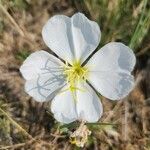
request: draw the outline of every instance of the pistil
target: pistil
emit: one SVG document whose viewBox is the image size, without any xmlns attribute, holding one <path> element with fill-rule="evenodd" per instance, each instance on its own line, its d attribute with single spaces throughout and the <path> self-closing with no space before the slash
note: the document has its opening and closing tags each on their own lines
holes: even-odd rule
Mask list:
<svg viewBox="0 0 150 150">
<path fill-rule="evenodd" d="M 85 81 L 87 77 L 88 69 L 85 67 L 81 66 L 81 63 L 77 62 L 73 63 L 73 64 L 71 67 L 67 62 L 64 68 L 64 74 L 66 75 L 67 81 L 68 82 L 70 91 L 74 92 L 75 90 L 79 90 L 79 89 L 76 85 L 77 82 L 80 81 Z"/>
</svg>

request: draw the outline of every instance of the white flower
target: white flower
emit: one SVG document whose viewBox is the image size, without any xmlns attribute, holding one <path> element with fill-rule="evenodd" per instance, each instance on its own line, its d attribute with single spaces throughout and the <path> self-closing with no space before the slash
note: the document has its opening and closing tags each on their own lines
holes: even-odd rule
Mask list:
<svg viewBox="0 0 150 150">
<path fill-rule="evenodd" d="M 100 41 L 101 33 L 98 24 L 95 22 L 90 20 L 81 13 L 77 13 L 70 18 L 63 15 L 57 15 L 48 20 L 48 21 L 43 28 L 42 33 L 45 44 L 56 53 L 61 59 L 58 58 L 42 50 L 36 52 L 30 55 L 24 62 L 20 69 L 23 76 L 26 80 L 25 88 L 26 92 L 34 98 L 37 102 L 42 102 L 53 99 L 51 105 L 51 110 L 54 114 L 54 116 L 59 122 L 68 123 L 78 120 L 83 120 L 89 122 L 94 122 L 98 121 L 102 114 L 103 108 L 99 98 L 91 86 L 91 85 L 102 95 L 112 100 L 120 99 L 124 97 L 132 90 L 134 83 L 134 79 L 130 72 L 133 70 L 136 60 L 132 50 L 128 47 L 121 43 L 115 42 L 110 42 L 103 47 L 90 58 L 88 62 L 83 64 L 89 56 L 96 48 Z M 63 58 L 64 62 L 60 60 Z"/>
</svg>

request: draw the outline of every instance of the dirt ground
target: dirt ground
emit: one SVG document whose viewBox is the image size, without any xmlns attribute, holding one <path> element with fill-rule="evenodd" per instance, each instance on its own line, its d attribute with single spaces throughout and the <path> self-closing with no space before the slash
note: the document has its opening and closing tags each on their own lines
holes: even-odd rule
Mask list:
<svg viewBox="0 0 150 150">
<path fill-rule="evenodd" d="M 0 12 L 0 107 L 8 113 L 10 117 L 14 120 L 30 134 L 35 140 L 25 134 L 18 128 L 2 113 L 0 113 L 0 149 L 35 150 L 47 150 L 52 149 L 57 150 L 61 149 L 68 150 L 72 149 L 76 150 L 81 149 L 73 145 L 70 144 L 68 134 L 58 132 L 57 123 L 49 111 L 49 103 L 40 103 L 36 102 L 28 95 L 24 91 L 24 84 L 25 82 L 19 71 L 19 67 L 27 56 L 32 52 L 43 49 L 44 50 L 50 51 L 43 42 L 41 32 L 43 26 L 50 17 L 56 14 L 63 14 L 70 16 L 78 11 L 82 11 L 91 18 L 92 17 L 84 5 L 79 5 L 72 1 L 62 0 L 38 1 L 32 0 L 34 1 L 29 0 L 20 7 L 22 8 L 15 7 L 10 3 L 6 2 L 3 8 Z M 83 149 L 96 150 L 150 150 L 150 56 L 148 51 L 145 53 L 141 53 L 137 55 L 137 62 L 133 73 L 135 77 L 135 88 L 124 100 L 113 102 L 104 98 L 102 98 L 105 113 L 99 122 L 105 122 L 117 124 L 115 127 L 101 127 L 98 129 L 93 129 L 91 138 Z M 148 39 L 145 40 L 145 45 L 149 45 Z"/>
</svg>

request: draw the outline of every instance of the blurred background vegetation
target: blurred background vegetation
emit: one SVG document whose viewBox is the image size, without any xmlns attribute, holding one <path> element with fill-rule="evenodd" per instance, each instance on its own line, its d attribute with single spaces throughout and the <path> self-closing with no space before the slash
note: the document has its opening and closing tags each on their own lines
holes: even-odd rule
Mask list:
<svg viewBox="0 0 150 150">
<path fill-rule="evenodd" d="M 82 12 L 89 18 L 96 21 L 100 26 L 102 34 L 101 42 L 97 50 L 102 46 L 111 41 L 120 41 L 132 48 L 137 57 L 137 63 L 133 73 L 135 77 L 135 88 L 124 101 L 116 102 L 112 102 L 102 97 L 102 102 L 105 106 L 104 110 L 105 112 L 100 122 L 116 124 L 118 126 L 101 124 L 91 125 L 88 127 L 93 131 L 87 143 L 83 149 L 96 150 L 150 150 L 150 1 L 148 0 L 0 0 L 0 149 L 29 149 L 44 150 L 55 149 L 74 150 L 81 149 L 73 145 L 71 145 L 69 141 L 69 131 L 72 131 L 77 127 L 73 125 L 62 127 L 54 120 L 50 112 L 47 103 L 41 104 L 36 102 L 24 92 L 24 82 L 19 72 L 19 67 L 29 54 L 37 50 L 43 49 L 48 50 L 43 41 L 41 35 L 41 30 L 46 21 L 52 16 L 56 14 L 63 14 L 71 17 L 76 12 Z"/>
</svg>

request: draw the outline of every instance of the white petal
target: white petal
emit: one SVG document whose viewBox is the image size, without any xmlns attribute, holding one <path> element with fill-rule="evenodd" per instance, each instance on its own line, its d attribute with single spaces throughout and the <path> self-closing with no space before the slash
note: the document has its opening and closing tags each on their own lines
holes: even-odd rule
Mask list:
<svg viewBox="0 0 150 150">
<path fill-rule="evenodd" d="M 20 71 L 25 79 L 28 80 L 34 79 L 38 77 L 39 74 L 44 73 L 47 69 L 47 72 L 51 70 L 53 71 L 60 70 L 59 68 L 64 65 L 63 64 L 59 59 L 58 59 L 52 55 L 45 51 L 41 50 L 33 53 L 28 57 L 27 58 L 24 62 L 20 68 Z"/>
<path fill-rule="evenodd" d="M 102 116 L 103 110 L 102 103 L 101 105 L 100 99 L 92 88 L 86 83 L 82 84 L 84 83 L 78 85 L 78 88 L 82 90 L 77 90 L 77 99 L 76 106 L 77 104 L 76 108 L 77 107 L 78 118 L 88 122 L 97 122 L 100 118 Z"/>
<path fill-rule="evenodd" d="M 58 92 L 64 85 L 65 84 L 64 79 L 64 77 L 60 74 L 61 75 L 55 74 L 53 72 L 51 73 L 46 73 L 46 75 L 42 74 L 38 76 L 40 77 L 31 80 L 27 80 L 25 84 L 25 91 L 37 101 L 39 102 L 43 102 L 49 100 L 51 100 Z"/>
<path fill-rule="evenodd" d="M 97 90 L 104 96 L 108 98 L 113 100 L 120 99 L 124 97 L 129 94 L 129 93 L 133 88 L 134 82 L 133 77 L 131 74 L 131 72 L 135 66 L 136 60 L 135 56 L 132 50 L 128 47 L 121 43 L 115 42 L 111 42 L 100 49 L 89 61 L 86 65 L 89 69 L 89 76 L 88 80 L 94 87 Z"/>
<path fill-rule="evenodd" d="M 42 32 L 43 39 L 47 46 L 53 51 L 60 57 L 66 61 L 70 62 L 71 63 L 75 56 L 74 51 L 73 39 L 72 34 L 71 19 L 69 17 L 62 15 L 55 15 L 54 17 L 50 18 L 44 26 Z"/>
<path fill-rule="evenodd" d="M 93 52 L 98 45 L 100 40 L 101 33 L 99 27 L 97 23 L 89 20 L 83 14 L 79 13 L 77 13 L 70 18 L 66 16 L 61 15 L 57 15 L 48 20 L 47 24 L 43 27 L 42 34 L 43 38 L 48 47 L 55 52 L 58 56 L 72 64 L 73 61 L 78 60 L 80 59 L 81 63 Z"/>
<path fill-rule="evenodd" d="M 89 122 L 94 122 L 98 121 L 100 117 L 101 117 L 103 112 L 103 108 L 99 98 L 98 97 L 91 87 L 86 83 L 78 84 L 77 88 L 80 88 L 74 93 L 73 93 L 69 90 L 65 90 L 67 89 L 66 85 L 61 91 L 63 92 L 59 92 L 59 93 L 54 99 L 52 102 L 51 106 L 51 110 L 54 114 L 55 119 L 56 119 L 60 122 L 64 123 L 68 123 L 72 122 L 76 120 L 83 120 Z"/>
<path fill-rule="evenodd" d="M 53 56 L 48 53 L 44 51 L 39 51 L 30 55 L 24 62 L 20 69 L 21 72 L 25 79 L 27 80 L 25 85 L 25 89 L 27 93 L 31 96 L 37 101 L 41 102 L 52 99 L 59 90 L 64 86 L 65 82 L 65 78 L 62 71 L 62 62 Z"/>
<path fill-rule="evenodd" d="M 123 73 L 116 72 L 118 73 L 106 71 L 106 72 L 99 71 L 97 72 L 93 72 L 89 73 L 89 76 L 88 81 L 93 85 L 96 90 L 100 92 L 100 94 L 101 94 L 106 97 L 112 100 L 115 100 L 123 98 L 128 95 L 131 90 L 133 89 L 134 83 L 134 79 L 132 75 L 122 72 Z"/>
<path fill-rule="evenodd" d="M 55 119 L 60 122 L 65 123 L 69 123 L 74 121 L 77 120 L 77 116 L 75 102 L 73 98 L 72 92 L 68 91 L 70 90 L 65 91 L 63 91 L 67 89 L 67 87 L 66 85 L 52 101 L 51 106 L 51 110 L 54 114 Z"/>
<path fill-rule="evenodd" d="M 90 21 L 84 14 L 80 13 L 76 13 L 76 14 L 72 16 L 72 28 L 74 43 L 75 52 L 77 61 L 80 60 L 81 63 L 85 61 L 90 54 L 95 50 L 98 45 L 100 41 L 101 35 L 100 29 L 97 23 L 93 21 Z"/>
<path fill-rule="evenodd" d="M 119 71 L 127 72 L 131 72 L 133 69 L 135 65 L 136 59 L 134 54 L 132 50 L 128 47 L 121 43 L 117 42 L 112 42 L 107 44 L 103 47 L 88 61 L 87 66 L 91 68 L 89 69 L 92 71 L 104 71 L 121 72 Z"/>
</svg>

